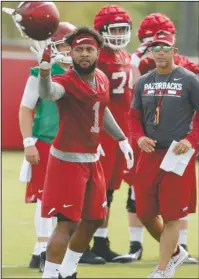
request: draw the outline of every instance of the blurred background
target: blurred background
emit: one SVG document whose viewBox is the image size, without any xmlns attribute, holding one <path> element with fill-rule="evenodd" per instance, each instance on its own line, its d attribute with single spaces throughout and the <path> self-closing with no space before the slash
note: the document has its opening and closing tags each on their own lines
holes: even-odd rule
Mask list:
<svg viewBox="0 0 199 279">
<path fill-rule="evenodd" d="M 131 16 L 133 21 L 132 40 L 127 49 L 131 51 L 137 46 L 138 42 L 136 37 L 137 29 L 143 17 L 150 13 L 159 12 L 164 13 L 174 21 L 177 29 L 177 46 L 179 47 L 179 51 L 185 55 L 194 56 L 198 56 L 199 34 L 198 30 L 199 22 L 199 2 L 193 2 L 187 1 L 183 2 L 179 1 L 165 2 L 160 1 L 158 2 L 113 2 L 72 2 L 74 1 L 64 2 L 54 1 L 59 10 L 61 21 L 68 21 L 78 26 L 83 25 L 87 25 L 91 27 L 93 22 L 93 19 L 98 10 L 105 5 L 114 4 L 119 4 L 128 11 Z M 3 13 L 2 16 L 2 37 L 3 43 L 9 42 L 12 43 L 19 42 L 20 38 L 18 31 L 15 27 L 11 19 L 7 14 Z M 1 5 L 11 8 L 15 8 L 19 2 L 3 1 Z"/>
</svg>

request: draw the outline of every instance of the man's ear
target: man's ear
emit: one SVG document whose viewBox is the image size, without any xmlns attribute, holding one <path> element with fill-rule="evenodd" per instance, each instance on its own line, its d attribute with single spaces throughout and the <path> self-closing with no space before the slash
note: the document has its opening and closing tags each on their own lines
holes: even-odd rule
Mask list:
<svg viewBox="0 0 199 279">
<path fill-rule="evenodd" d="M 152 56 L 152 54 L 153 52 L 151 46 L 150 48 L 148 48 L 146 53 L 148 53 L 146 54 Z"/>
<path fill-rule="evenodd" d="M 101 49 L 99 47 L 97 50 L 97 60 L 99 57 Z"/>
<path fill-rule="evenodd" d="M 174 54 L 178 53 L 178 48 L 175 48 L 174 50 Z"/>
</svg>

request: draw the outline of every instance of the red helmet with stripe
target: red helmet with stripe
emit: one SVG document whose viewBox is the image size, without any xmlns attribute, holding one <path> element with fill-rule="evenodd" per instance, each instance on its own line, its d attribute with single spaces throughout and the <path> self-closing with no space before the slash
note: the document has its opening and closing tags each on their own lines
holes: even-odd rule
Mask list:
<svg viewBox="0 0 199 279">
<path fill-rule="evenodd" d="M 176 29 L 174 24 L 171 20 L 170 18 L 163 14 L 159 13 L 153 13 L 148 15 L 142 20 L 142 21 L 139 27 L 138 32 L 138 37 L 140 41 L 143 41 L 145 38 L 152 37 L 160 30 L 163 30 L 171 33 L 174 34 L 176 33 Z"/>
<path fill-rule="evenodd" d="M 96 15 L 94 19 L 94 27 L 104 38 L 104 44 L 109 47 L 113 49 L 119 49 L 123 48 L 129 43 L 131 35 L 131 31 L 132 21 L 130 17 L 126 11 L 124 9 L 117 5 L 110 5 L 102 8 Z M 113 29 L 118 28 L 122 30 L 121 34 L 115 33 Z"/>
<path fill-rule="evenodd" d="M 21 2 L 15 10 L 14 9 L 12 15 L 15 23 L 21 32 L 25 33 L 29 37 L 35 40 L 45 40 L 51 37 L 56 31 L 58 27 L 59 21 L 59 12 L 57 8 L 54 3 L 50 2 L 36 2 L 24 1 L 26 2 Z"/>
</svg>

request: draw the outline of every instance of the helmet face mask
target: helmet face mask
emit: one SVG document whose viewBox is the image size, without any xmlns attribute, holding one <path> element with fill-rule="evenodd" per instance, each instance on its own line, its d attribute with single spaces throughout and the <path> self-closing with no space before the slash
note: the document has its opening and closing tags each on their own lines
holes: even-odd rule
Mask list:
<svg viewBox="0 0 199 279">
<path fill-rule="evenodd" d="M 124 9 L 117 5 L 110 5 L 102 8 L 96 15 L 93 22 L 94 26 L 95 31 L 96 30 L 103 36 L 104 40 L 104 45 L 114 50 L 122 49 L 122 48 L 126 47 L 129 42 L 130 42 L 132 21 L 130 17 L 126 11 Z"/>
<path fill-rule="evenodd" d="M 103 31 L 101 32 L 105 40 L 104 45 L 111 48 L 112 49 L 116 50 L 121 49 L 126 47 L 130 41 L 131 35 L 131 27 L 129 23 L 115 23 L 107 25 L 106 31 Z M 119 31 L 116 31 L 117 30 Z"/>
<path fill-rule="evenodd" d="M 61 50 L 61 51 L 58 49 L 60 45 L 63 45 L 63 49 L 65 47 L 71 48 L 64 42 L 64 38 L 63 40 L 60 40 L 56 42 L 52 42 L 51 44 L 52 50 L 52 54 L 56 62 L 67 64 L 72 64 L 72 58 L 70 54 L 71 52 L 71 50 L 63 50 L 65 51 Z"/>
<path fill-rule="evenodd" d="M 52 37 L 52 44 L 51 42 L 52 50 L 52 54 L 55 61 L 59 63 L 70 64 L 72 64 L 72 58 L 70 54 L 71 53 L 71 49 L 70 48 L 65 42 L 66 37 L 67 37 L 74 31 L 76 27 L 73 25 L 67 22 L 61 22 L 56 32 Z M 59 47 L 59 46 L 61 46 L 61 51 Z"/>
</svg>

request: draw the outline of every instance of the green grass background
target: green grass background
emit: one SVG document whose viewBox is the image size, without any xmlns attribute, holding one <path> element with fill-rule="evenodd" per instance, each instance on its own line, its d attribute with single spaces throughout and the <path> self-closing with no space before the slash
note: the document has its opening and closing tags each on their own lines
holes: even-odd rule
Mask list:
<svg viewBox="0 0 199 279">
<path fill-rule="evenodd" d="M 35 204 L 24 204 L 25 184 L 20 183 L 18 178 L 20 168 L 23 158 L 23 152 L 10 152 L 4 151 L 2 154 L 2 278 L 41 278 L 41 274 L 36 270 L 32 270 L 27 268 L 35 242 L 34 221 L 34 216 Z M 109 264 L 102 266 L 78 266 L 78 278 L 146 278 L 155 266 L 155 263 L 150 263 L 156 261 L 158 257 L 158 245 L 149 235 L 145 230 L 144 241 L 144 249 L 142 262 L 138 262 L 131 264 Z M 111 248 L 119 253 L 127 253 L 129 249 L 129 240 L 128 227 L 125 207 L 128 187 L 124 182 L 121 189 L 115 193 L 114 201 L 112 205 L 112 211 L 109 232 L 109 237 L 111 241 Z M 194 257 L 198 258 L 198 211 L 197 214 L 190 215 L 188 242 L 189 250 Z M 184 265 L 176 271 L 175 278 L 199 278 L 199 269 L 198 265 Z M 199 173 L 199 165 L 196 172 Z"/>
</svg>

